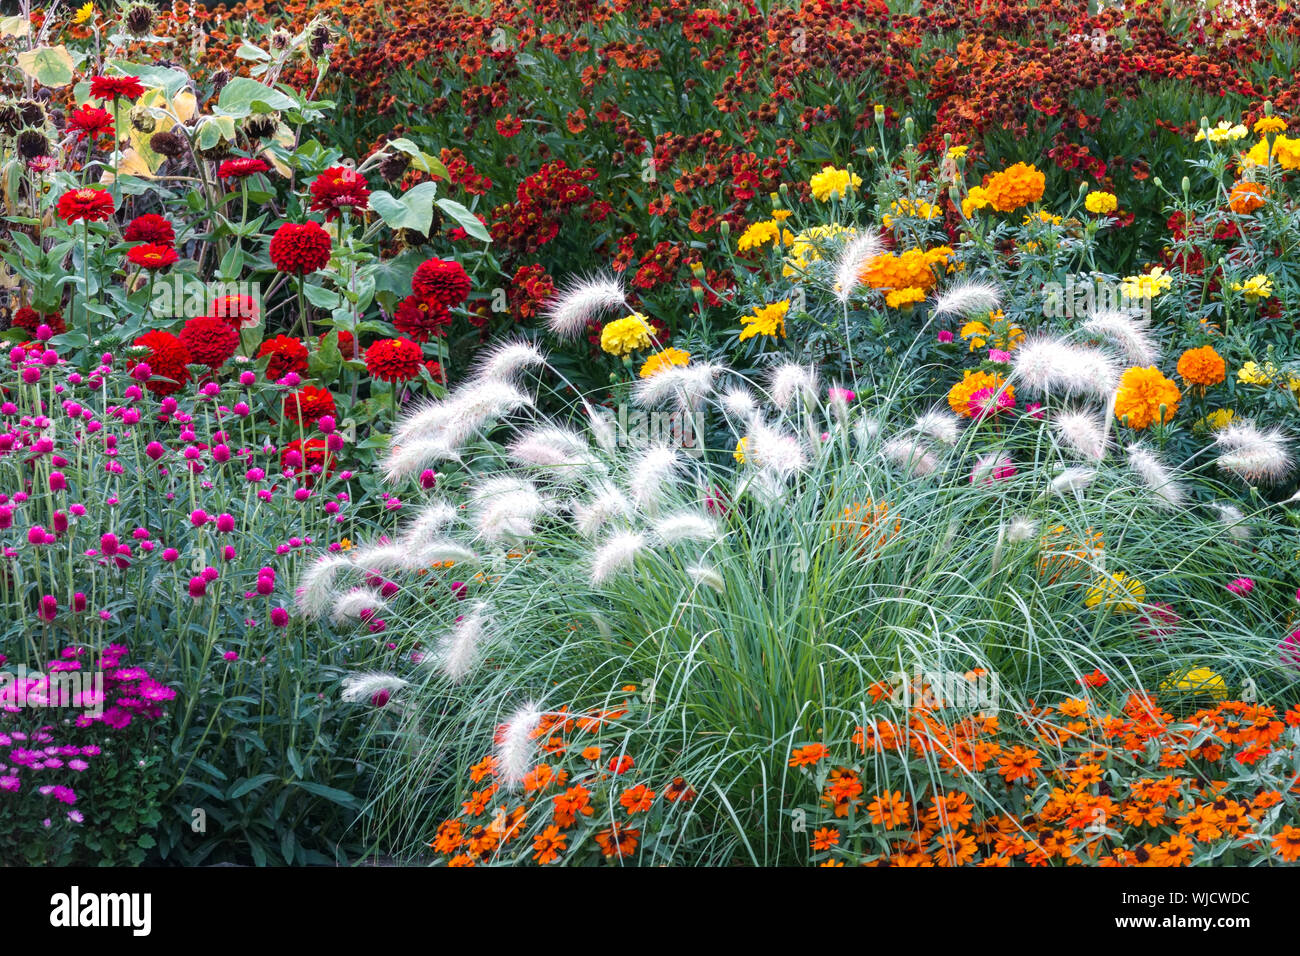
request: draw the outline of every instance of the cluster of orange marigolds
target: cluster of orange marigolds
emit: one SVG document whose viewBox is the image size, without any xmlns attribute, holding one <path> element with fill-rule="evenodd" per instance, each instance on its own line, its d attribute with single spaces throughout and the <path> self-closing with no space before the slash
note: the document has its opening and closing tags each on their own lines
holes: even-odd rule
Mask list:
<svg viewBox="0 0 1300 956">
<path fill-rule="evenodd" d="M 922 686 L 904 721 L 881 719 L 857 728 L 850 740 L 877 774 L 885 756 L 918 763 L 907 779 L 928 779 L 936 766 L 947 778 L 906 793 L 886 785 L 869 790 L 862 762 L 836 763 L 829 748 L 819 742 L 795 748 L 788 762 L 822 781 L 820 805 L 806 808 L 812 855 L 823 866 L 1009 866 L 1014 865 L 1185 866 L 1199 854 L 1224 852 L 1221 863 L 1267 855 L 1274 862 L 1300 862 L 1300 827 L 1277 818 L 1293 806 L 1300 783 L 1292 771 L 1281 787 L 1267 786 L 1262 777 L 1244 781 L 1239 771 L 1261 763 L 1291 728 L 1300 727 L 1300 704 L 1279 715 L 1276 707 L 1235 701 L 1220 702 L 1179 719 L 1162 709 L 1151 694 L 1130 694 L 1119 715 L 1099 714 L 1088 698 L 1072 698 L 1018 715 L 1018 743 L 1009 742 L 996 716 L 980 715 L 945 721 L 927 702 Z M 895 690 L 882 682 L 871 689 L 874 702 L 890 697 Z"/>
<path fill-rule="evenodd" d="M 463 801 L 461 815 L 442 822 L 429 846 L 447 859 L 448 866 L 473 866 L 481 863 L 530 861 L 540 864 L 601 858 L 618 864 L 635 858 L 646 824 L 660 820 L 666 807 L 689 804 L 697 794 L 680 776 L 658 789 L 632 779 L 638 768 L 634 756 L 626 752 L 621 735 L 615 741 L 607 732 L 627 715 L 630 704 L 572 714 L 566 706 L 543 716 L 530 735 L 542 759 L 524 775 L 518 787 L 506 786 L 498 758 L 490 753 L 470 768 L 470 783 L 481 786 Z M 622 691 L 634 694 L 636 687 L 628 684 Z M 524 850 L 511 846 L 521 840 Z"/>
</svg>

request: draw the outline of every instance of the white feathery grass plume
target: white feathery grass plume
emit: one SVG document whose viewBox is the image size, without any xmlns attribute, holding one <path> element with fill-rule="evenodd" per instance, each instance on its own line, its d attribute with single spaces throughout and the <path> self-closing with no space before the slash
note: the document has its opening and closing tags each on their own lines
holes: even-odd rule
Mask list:
<svg viewBox="0 0 1300 956">
<path fill-rule="evenodd" d="M 1016 516 L 1006 523 L 1005 530 L 1005 537 L 1008 542 L 1017 543 L 1024 543 L 1038 539 L 1038 524 L 1035 520 L 1025 516 Z"/>
<path fill-rule="evenodd" d="M 476 365 L 473 374 L 475 378 L 509 381 L 525 369 L 533 367 L 541 367 L 547 364 L 546 356 L 532 343 L 522 339 L 504 341 L 489 348 Z"/>
<path fill-rule="evenodd" d="M 641 407 L 656 408 L 671 400 L 681 411 L 697 410 L 713 390 L 713 380 L 720 371 L 719 366 L 711 363 L 701 363 L 696 365 L 678 366 L 664 369 L 644 379 L 639 379 L 633 389 L 633 401 Z"/>
<path fill-rule="evenodd" d="M 295 604 L 302 613 L 312 619 L 319 619 L 331 608 L 338 595 L 338 591 L 334 588 L 334 579 L 339 571 L 353 566 L 347 554 L 326 553 L 321 555 L 306 568 L 300 577 L 295 594 Z"/>
<path fill-rule="evenodd" d="M 885 443 L 880 452 L 888 460 L 914 475 L 923 476 L 934 473 L 938 467 L 937 457 L 929 450 L 927 445 L 916 437 L 903 435 L 894 438 Z"/>
<path fill-rule="evenodd" d="M 593 556 L 591 570 L 591 581 L 595 584 L 601 584 L 616 574 L 632 566 L 636 558 L 646 546 L 646 539 L 642 534 L 624 530 L 613 535 L 597 549 Z"/>
<path fill-rule="evenodd" d="M 537 705 L 530 702 L 519 707 L 497 731 L 496 746 L 497 765 L 501 780 L 507 788 L 517 787 L 531 768 L 536 749 L 532 736 L 543 716 Z"/>
<path fill-rule="evenodd" d="M 609 410 L 592 406 L 584 397 L 582 404 L 587 416 L 590 430 L 599 448 L 608 455 L 616 455 L 619 442 L 616 424 L 613 414 Z"/>
<path fill-rule="evenodd" d="M 1140 316 L 1122 311 L 1102 311 L 1091 314 L 1082 325 L 1083 329 L 1093 335 L 1107 340 L 1120 349 L 1131 363 L 1141 366 L 1150 366 L 1159 360 L 1159 350 L 1149 328 L 1149 322 Z"/>
<path fill-rule="evenodd" d="M 697 564 L 687 568 L 687 573 L 696 584 L 710 588 L 718 593 L 725 593 L 725 582 L 722 575 L 713 567 L 701 564 Z"/>
<path fill-rule="evenodd" d="M 509 382 L 493 379 L 475 379 L 466 384 L 448 399 L 453 412 L 442 425 L 439 437 L 444 437 L 453 448 L 459 448 L 485 425 L 523 408 L 531 408 L 534 404 L 532 398 Z"/>
<path fill-rule="evenodd" d="M 364 612 L 370 611 L 377 612 L 386 607 L 388 602 L 377 589 L 358 587 L 344 592 L 336 597 L 331 612 L 331 621 L 337 625 L 345 621 L 360 618 Z"/>
<path fill-rule="evenodd" d="M 800 398 L 810 401 L 816 401 L 818 393 L 817 375 L 815 369 L 795 363 L 783 363 L 774 369 L 770 376 L 770 391 L 774 404 L 783 410 L 788 409 L 792 402 Z"/>
<path fill-rule="evenodd" d="M 884 248 L 878 232 L 869 228 L 864 230 L 843 245 L 834 261 L 834 295 L 841 304 L 846 304 L 861 283 L 860 274 L 867 261 L 880 253 Z"/>
<path fill-rule="evenodd" d="M 626 294 L 620 283 L 609 277 L 600 276 L 577 281 L 552 298 L 544 310 L 544 316 L 550 331 L 563 338 L 573 338 L 580 334 L 589 323 L 604 313 L 627 306 Z"/>
<path fill-rule="evenodd" d="M 681 462 L 676 449 L 666 444 L 656 444 L 645 448 L 634 461 L 628 481 L 628 486 L 631 498 L 636 507 L 650 515 L 657 509 L 659 501 L 667 487 L 676 477 Z"/>
<path fill-rule="evenodd" d="M 1118 372 L 1114 359 L 1099 349 L 1075 345 L 1057 337 L 1039 337 L 1025 342 L 1017 349 L 1013 358 L 1018 387 L 1023 386 L 1025 390 L 1042 394 L 1056 391 L 1067 394 L 1092 394 L 1104 399 L 1109 399 L 1118 382 Z"/>
<path fill-rule="evenodd" d="M 746 422 L 759 412 L 759 405 L 752 392 L 744 387 L 733 387 L 722 394 L 719 400 L 720 405 L 726 414 Z"/>
<path fill-rule="evenodd" d="M 663 543 L 672 544 L 684 541 L 703 541 L 715 539 L 718 535 L 718 525 L 713 519 L 700 514 L 689 512 L 682 512 L 661 518 L 654 522 L 652 530 L 656 538 Z"/>
<path fill-rule="evenodd" d="M 1054 428 L 1065 445 L 1076 454 L 1084 458 L 1099 461 L 1105 457 L 1107 445 L 1105 426 L 1092 414 L 1082 409 L 1066 409 L 1054 415 L 1052 421 Z"/>
<path fill-rule="evenodd" d="M 1186 499 L 1186 493 L 1181 484 L 1174 479 L 1171 472 L 1151 450 L 1139 444 L 1130 444 L 1127 448 L 1127 461 L 1129 466 L 1142 482 L 1159 500 L 1161 507 L 1173 510 L 1182 506 Z"/>
<path fill-rule="evenodd" d="M 382 692 L 386 692 L 390 697 L 403 687 L 407 686 L 407 681 L 393 674 L 373 671 L 346 676 L 343 680 L 341 687 L 341 699 L 346 702 L 370 701 Z"/>
<path fill-rule="evenodd" d="M 781 431 L 755 418 L 750 422 L 746 437 L 745 455 L 747 461 L 752 461 L 757 468 L 779 482 L 807 467 L 807 458 L 803 446 L 795 436 Z"/>
<path fill-rule="evenodd" d="M 443 437 L 407 440 L 398 445 L 393 445 L 390 452 L 380 464 L 385 481 L 391 484 L 400 482 L 442 461 L 459 459 L 459 451 L 451 446 Z"/>
<path fill-rule="evenodd" d="M 442 402 L 426 404 L 402 420 L 394 430 L 392 450 L 382 465 L 386 478 L 391 481 L 400 480 L 439 460 L 458 457 L 461 448 L 469 438 L 488 422 L 534 404 L 531 398 L 511 383 L 492 379 L 478 379 L 470 382 Z"/>
<path fill-rule="evenodd" d="M 1251 533 L 1246 517 L 1240 509 L 1229 503 L 1216 501 L 1211 503 L 1211 507 L 1215 508 L 1218 513 L 1218 520 L 1224 525 L 1227 532 L 1230 536 L 1239 541 L 1249 540 Z"/>
<path fill-rule="evenodd" d="M 1065 469 L 1052 480 L 1049 486 L 1049 491 L 1054 494 L 1061 495 L 1082 490 L 1095 480 L 1097 473 L 1095 469 L 1082 467 L 1070 467 Z"/>
<path fill-rule="evenodd" d="M 453 564 L 473 564 L 478 561 L 478 557 L 473 550 L 451 539 L 444 538 L 425 541 L 412 551 L 411 565 L 416 568 L 424 568 L 449 562 Z"/>
<path fill-rule="evenodd" d="M 440 537 L 446 528 L 454 524 L 458 518 L 457 509 L 445 500 L 437 499 L 422 507 L 415 517 L 405 525 L 398 539 L 403 546 L 412 550 L 417 550 Z"/>
<path fill-rule="evenodd" d="M 572 506 L 574 525 L 585 537 L 593 537 L 611 521 L 620 520 L 627 521 L 632 518 L 632 510 L 627 496 L 618 488 L 607 482 L 601 482 L 594 490 L 594 494 L 589 500 L 575 502 Z"/>
<path fill-rule="evenodd" d="M 475 508 L 475 528 L 479 537 L 490 542 L 524 539 L 533 534 L 535 522 L 551 510 L 550 504 L 541 496 L 532 482 L 509 476 L 496 476 L 486 480 L 471 492 L 470 496 Z"/>
<path fill-rule="evenodd" d="M 392 442 L 394 446 L 440 434 L 445 422 L 455 412 L 448 399 L 422 401 L 414 405 L 393 425 Z"/>
<path fill-rule="evenodd" d="M 488 638 L 487 627 L 487 603 L 480 601 L 475 603 L 461 615 L 450 631 L 439 640 L 436 657 L 426 660 L 434 660 L 438 669 L 453 682 L 458 683 L 464 680 L 477 661 L 480 648 Z"/>
<path fill-rule="evenodd" d="M 566 428 L 553 425 L 542 425 L 530 429 L 522 434 L 509 445 L 507 451 L 510 458 L 523 465 L 548 468 L 563 468 L 577 470 L 597 464 L 588 444 L 582 436 Z"/>
<path fill-rule="evenodd" d="M 959 437 L 959 422 L 956 416 L 944 409 L 936 407 L 924 413 L 916 419 L 914 426 L 915 430 L 935 441 L 948 445 L 954 445 Z"/>
<path fill-rule="evenodd" d="M 348 553 L 353 564 L 362 574 L 383 576 L 389 572 L 408 568 L 411 556 L 410 549 L 382 538 L 380 542 L 359 546 Z"/>
<path fill-rule="evenodd" d="M 988 313 L 997 309 L 1001 300 L 1001 293 L 997 286 L 985 281 L 977 280 L 969 280 L 955 285 L 937 297 L 933 311 L 935 315 L 955 315 L 966 316 L 977 313 Z"/>
<path fill-rule="evenodd" d="M 861 417 L 853 426 L 854 437 L 858 444 L 862 446 L 871 444 L 879 437 L 881 430 L 881 425 L 878 420 L 868 417 Z"/>
<path fill-rule="evenodd" d="M 1263 431 L 1248 422 L 1234 423 L 1215 432 L 1214 443 L 1224 451 L 1215 461 L 1219 468 L 1237 475 L 1247 482 L 1274 483 L 1286 476 L 1292 468 L 1292 458 L 1284 435 L 1278 427 Z"/>
</svg>

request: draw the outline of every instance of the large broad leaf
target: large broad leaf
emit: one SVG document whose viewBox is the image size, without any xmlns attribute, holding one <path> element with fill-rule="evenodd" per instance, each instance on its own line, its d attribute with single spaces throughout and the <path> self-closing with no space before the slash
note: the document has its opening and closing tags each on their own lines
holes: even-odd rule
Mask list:
<svg viewBox="0 0 1300 956">
<path fill-rule="evenodd" d="M 393 149 L 410 157 L 413 166 L 419 170 L 446 181 L 450 180 L 449 172 L 443 163 L 438 159 L 420 150 L 416 144 L 407 138 L 396 138 L 391 140 L 386 144 L 386 148 Z"/>
<path fill-rule="evenodd" d="M 21 71 L 41 85 L 49 87 L 61 87 L 70 84 L 76 71 L 77 61 L 65 46 L 39 47 L 16 55 L 15 60 Z"/>
<path fill-rule="evenodd" d="M 472 237 L 484 242 L 491 242 L 490 236 L 483 224 L 476 216 L 460 203 L 447 199 L 439 199 L 435 202 L 439 209 L 452 218 Z"/>
<path fill-rule="evenodd" d="M 373 192 L 370 197 L 370 206 L 392 229 L 410 229 L 427 236 L 432 225 L 433 207 L 437 190 L 436 182 L 424 182 L 415 186 L 398 198 L 383 190 Z"/>
<path fill-rule="evenodd" d="M 281 92 L 248 77 L 235 77 L 226 84 L 217 100 L 216 111 L 226 116 L 238 119 L 257 113 L 294 109 L 298 105 L 292 98 Z"/>
<path fill-rule="evenodd" d="M 106 65 L 105 73 L 109 75 L 136 76 L 145 88 L 157 88 L 162 90 L 168 100 L 175 98 L 180 91 L 186 88 L 189 78 L 184 71 L 165 67 L 119 60 L 111 60 Z"/>
</svg>

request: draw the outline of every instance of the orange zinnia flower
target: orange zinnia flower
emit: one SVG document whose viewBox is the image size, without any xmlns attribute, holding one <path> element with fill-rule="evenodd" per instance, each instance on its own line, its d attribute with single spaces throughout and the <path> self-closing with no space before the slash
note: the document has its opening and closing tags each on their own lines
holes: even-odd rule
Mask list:
<svg viewBox="0 0 1300 956">
<path fill-rule="evenodd" d="M 1300 860 L 1300 828 L 1288 824 L 1271 840 L 1271 845 L 1281 859 L 1288 863 Z"/>
<path fill-rule="evenodd" d="M 795 767 L 812 765 L 827 757 L 829 753 L 828 749 L 822 744 L 811 744 L 806 746 L 795 748 L 789 761 L 789 766 Z"/>
<path fill-rule="evenodd" d="M 558 827 L 552 825 L 534 837 L 534 858 L 538 863 L 545 864 L 557 859 L 566 846 L 567 836 L 561 833 Z"/>
<path fill-rule="evenodd" d="M 1036 768 L 1041 767 L 1041 760 L 1035 751 L 1017 745 L 1009 752 L 1004 753 L 999 760 L 1000 773 L 1009 784 L 1019 779 L 1032 780 L 1036 775 Z"/>
<path fill-rule="evenodd" d="M 641 784 L 627 790 L 620 796 L 620 804 L 626 809 L 629 814 L 635 814 L 639 812 L 648 812 L 653 804 L 655 796 L 655 791 L 650 789 L 645 785 Z"/>
<path fill-rule="evenodd" d="M 909 802 L 903 799 L 902 793 L 896 791 L 892 792 L 886 791 L 878 796 L 868 805 L 867 810 L 873 823 L 892 829 L 906 826 L 910 819 Z"/>
</svg>

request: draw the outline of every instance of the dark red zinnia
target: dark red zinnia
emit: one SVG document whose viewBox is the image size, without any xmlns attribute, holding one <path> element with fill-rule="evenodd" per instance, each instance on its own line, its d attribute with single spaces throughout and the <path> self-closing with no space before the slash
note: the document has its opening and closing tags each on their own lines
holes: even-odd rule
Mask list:
<svg viewBox="0 0 1300 956">
<path fill-rule="evenodd" d="M 271 356 L 266 371 L 267 380 L 278 381 L 290 372 L 295 372 L 301 375 L 307 371 L 309 354 L 305 345 L 298 339 L 283 335 L 279 335 L 263 342 L 257 354 L 258 358 Z"/>
<path fill-rule="evenodd" d="M 143 360 L 148 364 L 153 377 L 145 385 L 154 394 L 165 396 L 180 390 L 190 377 L 187 366 L 191 360 L 190 351 L 176 335 L 162 330 L 152 330 L 135 339 L 134 345 L 150 348 L 150 355 Z M 133 368 L 137 363 L 130 360 L 129 367 Z"/>
<path fill-rule="evenodd" d="M 368 207 L 370 192 L 366 179 L 354 170 L 343 166 L 336 166 L 325 169 L 311 184 L 310 189 L 313 200 L 310 208 L 314 211 L 325 211 L 327 221 L 331 221 L 337 217 L 339 210 L 348 207 L 354 207 L 364 210 Z"/>
<path fill-rule="evenodd" d="M 11 327 L 23 329 L 34 336 L 41 324 L 49 326 L 56 336 L 66 332 L 66 324 L 60 313 L 42 314 L 29 307 L 21 307 L 14 314 L 11 321 Z"/>
<path fill-rule="evenodd" d="M 330 332 L 323 333 L 318 337 L 318 341 L 323 342 L 331 335 L 337 335 L 337 346 L 340 353 L 345 360 L 354 360 L 360 357 L 355 336 L 351 331 L 337 329 Z"/>
<path fill-rule="evenodd" d="M 99 76 L 91 79 L 91 96 L 102 101 L 120 98 L 133 101 L 143 95 L 145 88 L 139 81 L 139 77 L 130 76 L 124 77 L 109 77 Z"/>
<path fill-rule="evenodd" d="M 100 135 L 107 132 L 113 128 L 113 117 L 108 111 L 86 104 L 74 110 L 68 120 L 68 129 L 76 132 L 78 143 L 88 137 L 94 142 Z"/>
<path fill-rule="evenodd" d="M 107 191 L 86 187 L 67 191 L 58 199 L 57 210 L 59 217 L 70 223 L 80 220 L 93 221 L 105 221 L 114 213 L 114 201 Z"/>
<path fill-rule="evenodd" d="M 206 365 L 215 371 L 227 362 L 238 349 L 240 340 L 238 331 L 224 318 L 217 315 L 208 315 L 191 318 L 185 322 L 179 337 L 190 353 L 194 363 Z"/>
<path fill-rule="evenodd" d="M 412 280 L 412 287 L 415 293 L 425 299 L 438 303 L 447 308 L 458 305 L 466 300 L 471 288 L 471 281 L 463 268 L 458 262 L 434 258 L 422 263 L 417 269 Z"/>
<path fill-rule="evenodd" d="M 322 417 L 335 415 L 336 409 L 334 397 L 328 389 L 308 385 L 285 396 L 283 402 L 283 413 L 286 420 L 307 428 L 313 428 Z"/>
<path fill-rule="evenodd" d="M 328 450 L 326 440 L 319 438 L 309 438 L 304 441 L 299 439 L 286 444 L 281 452 L 281 468 L 287 472 L 292 469 L 304 483 L 310 485 L 312 481 L 311 473 L 313 469 L 324 471 L 326 475 L 334 474 L 335 466 L 335 458 Z M 297 465 L 290 464 L 295 455 L 301 463 Z"/>
<path fill-rule="evenodd" d="M 257 174 L 269 172 L 271 166 L 262 159 L 241 157 L 221 162 L 217 174 L 220 179 L 242 179 Z"/>
<path fill-rule="evenodd" d="M 123 233 L 124 240 L 130 242 L 139 242 L 165 244 L 173 244 L 175 240 L 175 231 L 171 222 L 163 216 L 150 213 L 135 218 L 126 227 Z"/>
<path fill-rule="evenodd" d="M 419 345 L 405 338 L 379 340 L 370 345 L 365 352 L 365 361 L 368 373 L 378 379 L 388 382 L 406 382 L 416 377 L 423 360 L 423 354 Z"/>
<path fill-rule="evenodd" d="M 132 247 L 126 255 L 130 262 L 146 270 L 153 271 L 163 269 L 177 262 L 179 257 L 175 249 L 168 245 L 152 243 L 148 243 Z"/>
<path fill-rule="evenodd" d="M 257 301 L 253 296 L 245 294 L 230 294 L 214 298 L 209 306 L 209 314 L 221 318 L 234 327 L 238 328 L 255 326 L 260 318 L 260 311 Z"/>
<path fill-rule="evenodd" d="M 424 365 L 433 380 L 441 384 L 446 384 L 445 374 L 440 363 L 436 360 L 427 360 Z"/>
<path fill-rule="evenodd" d="M 281 225 L 271 239 L 269 248 L 270 258 L 278 271 L 298 275 L 304 275 L 322 268 L 328 264 L 331 252 L 331 241 L 329 235 L 318 223 L 310 221 L 302 224 L 286 223 Z"/>
<path fill-rule="evenodd" d="M 405 297 L 396 309 L 393 318 L 393 323 L 399 332 L 419 343 L 427 342 L 431 337 L 440 337 L 446 335 L 446 327 L 451 323 L 451 316 L 447 308 L 438 302 L 415 295 Z"/>
</svg>

